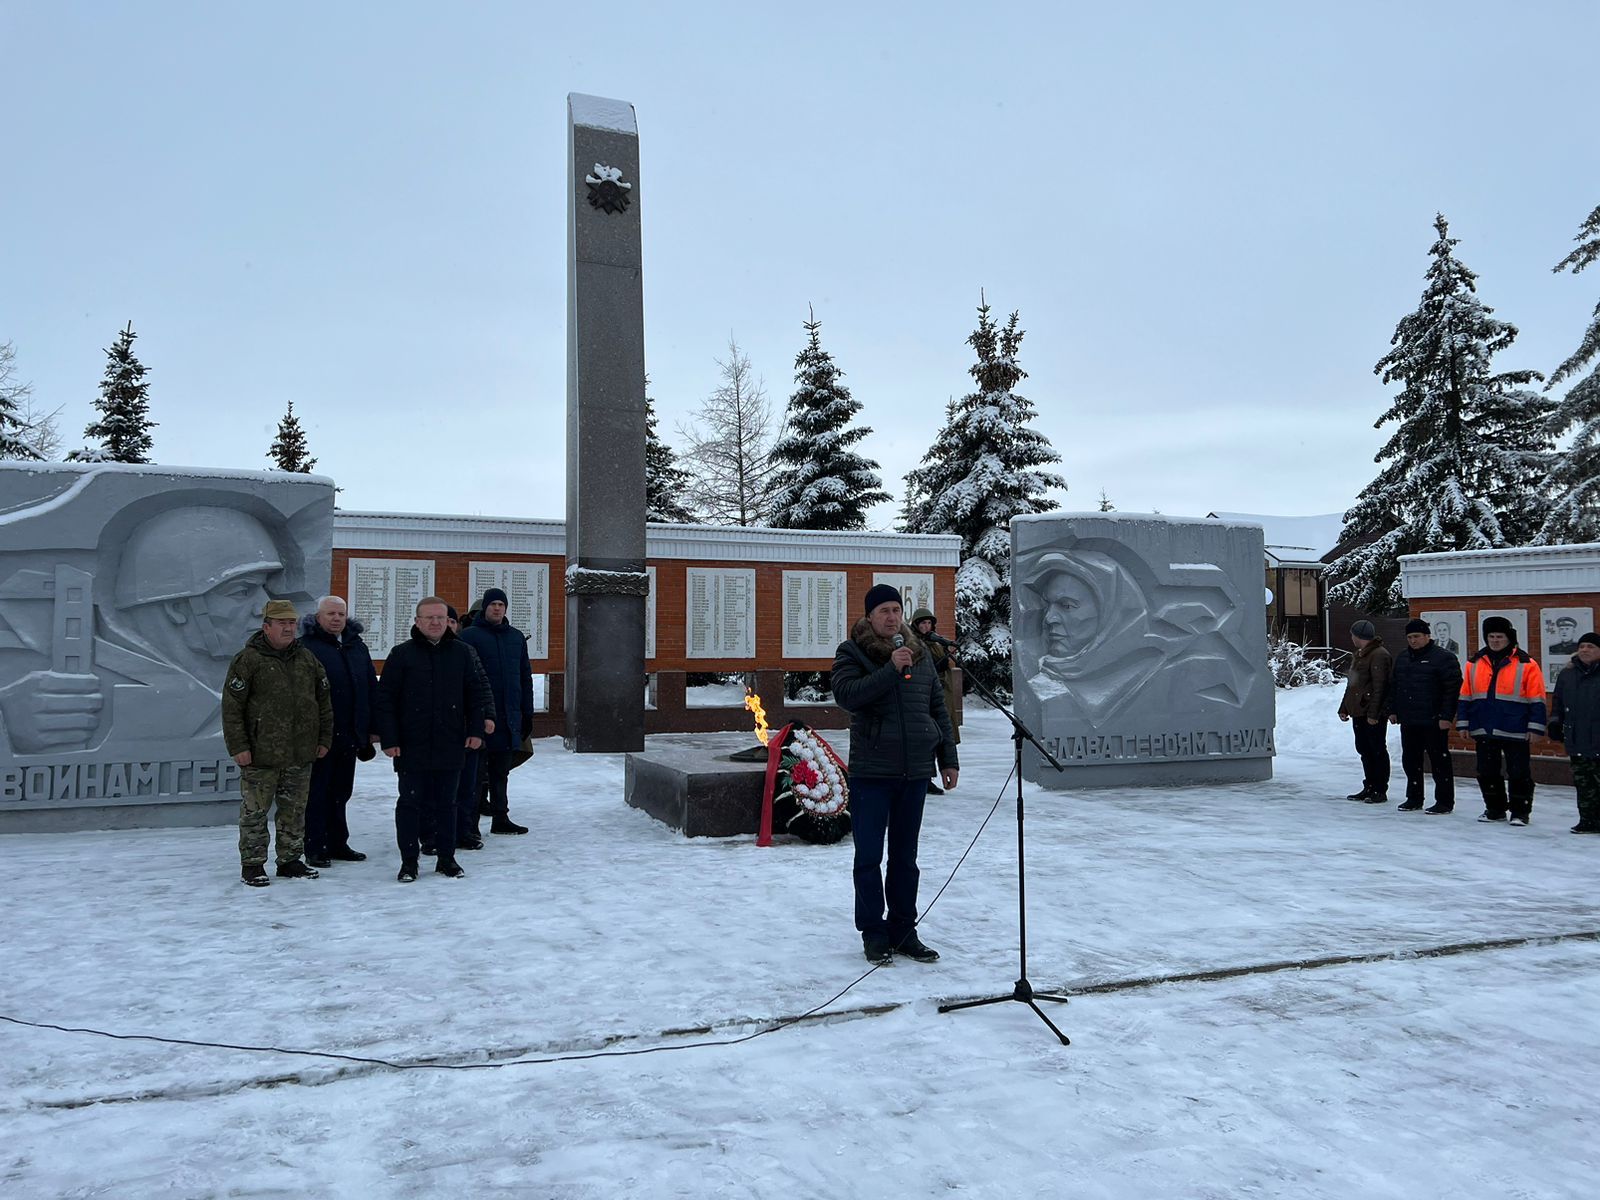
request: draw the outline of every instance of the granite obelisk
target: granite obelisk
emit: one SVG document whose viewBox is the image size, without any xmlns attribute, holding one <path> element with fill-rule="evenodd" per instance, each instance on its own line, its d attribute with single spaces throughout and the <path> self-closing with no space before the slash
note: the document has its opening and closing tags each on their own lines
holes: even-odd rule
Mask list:
<svg viewBox="0 0 1600 1200">
<path fill-rule="evenodd" d="M 567 496 L 566 520 L 565 743 L 578 753 L 640 751 L 644 746 L 645 490 L 646 419 L 638 133 L 633 108 L 628 102 L 569 93 Z"/>
</svg>

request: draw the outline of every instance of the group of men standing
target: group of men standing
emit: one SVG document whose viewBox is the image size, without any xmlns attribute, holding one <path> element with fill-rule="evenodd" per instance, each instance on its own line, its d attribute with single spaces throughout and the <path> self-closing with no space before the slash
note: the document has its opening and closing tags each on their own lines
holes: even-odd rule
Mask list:
<svg viewBox="0 0 1600 1200">
<path fill-rule="evenodd" d="M 382 678 L 342 598 L 328 595 L 303 619 L 287 599 L 268 602 L 261 627 L 229 664 L 223 693 L 222 720 L 227 751 L 241 767 L 240 876 L 248 886 L 267 886 L 268 814 L 276 807 L 276 874 L 282 878 L 313 878 L 336 861 L 363 861 L 368 856 L 350 847 L 346 810 L 353 788 L 356 762 L 373 759 L 379 746 L 393 764 L 399 783 L 395 817 L 401 882 L 415 882 L 421 855 L 435 856 L 435 872 L 454 879 L 465 876 L 455 852 L 483 847 L 478 825 L 481 780 L 495 835 L 528 832 L 509 817 L 507 777 L 532 729 L 532 684 L 525 637 L 506 620 L 507 596 L 491 587 L 465 630 L 446 601 L 430 595 L 418 603 L 410 639 L 389 651 Z"/>
<path fill-rule="evenodd" d="M 1484 645 L 1460 665 L 1455 655 L 1432 640 L 1429 622 L 1414 618 L 1406 626 L 1406 650 L 1392 656 L 1370 620 L 1357 621 L 1350 630 L 1355 653 L 1339 709 L 1340 720 L 1353 722 L 1356 749 L 1363 766 L 1363 787 L 1346 798 L 1373 804 L 1386 803 L 1391 768 L 1384 722 L 1399 725 L 1407 793 L 1398 810 L 1444 816 L 1454 810 L 1454 783 L 1448 736 L 1453 727 L 1466 733 L 1474 740 L 1477 778 L 1485 810 L 1478 820 L 1526 827 L 1530 820 L 1535 787 L 1531 770 L 1531 742 L 1540 736 L 1563 742 L 1572 763 L 1579 815 L 1572 833 L 1600 833 L 1600 634 L 1590 632 L 1577 640 L 1573 657 L 1557 678 L 1547 713 L 1545 681 L 1537 661 L 1517 644 L 1517 631 L 1505 617 L 1490 616 L 1483 623 Z M 1424 809 L 1424 758 L 1435 780 L 1434 804 Z"/>
</svg>

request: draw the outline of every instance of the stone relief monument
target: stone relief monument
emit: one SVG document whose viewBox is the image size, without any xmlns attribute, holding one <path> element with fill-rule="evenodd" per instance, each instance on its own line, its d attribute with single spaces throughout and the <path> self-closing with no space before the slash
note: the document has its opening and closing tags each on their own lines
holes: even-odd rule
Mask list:
<svg viewBox="0 0 1600 1200">
<path fill-rule="evenodd" d="M 1267 663 L 1265 606 L 1262 601 L 1263 535 L 1259 526 L 1218 521 L 1106 514 L 1049 514 L 1015 519 L 1012 525 L 1012 607 L 1014 695 L 1018 714 L 1069 769 L 1063 774 L 1052 769 L 1030 748 L 1024 775 L 1048 788 L 1244 781 L 1270 778 L 1274 741 L 1274 694 Z"/>
<path fill-rule="evenodd" d="M 321 477 L 112 464 L 0 464 L 0 830 L 201 822 L 233 816 L 238 771 L 222 746 L 219 694 L 228 661 L 258 627 L 268 598 L 290 598 L 305 611 L 329 586 L 334 485 Z"/>
</svg>

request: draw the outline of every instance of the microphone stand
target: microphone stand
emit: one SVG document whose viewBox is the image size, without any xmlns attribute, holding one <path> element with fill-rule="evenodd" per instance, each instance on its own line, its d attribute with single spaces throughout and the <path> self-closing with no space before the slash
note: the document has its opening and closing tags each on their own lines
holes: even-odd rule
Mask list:
<svg viewBox="0 0 1600 1200">
<path fill-rule="evenodd" d="M 1070 1040 L 1050 1019 L 1038 1005 L 1039 1000 L 1068 1003 L 1069 997 L 1035 991 L 1027 975 L 1024 806 L 1022 766 L 1024 741 L 1031 743 L 1056 770 L 1065 771 L 1064 767 L 1013 712 L 1009 710 L 979 677 L 965 674 L 989 703 L 1010 721 L 1013 728 L 1014 772 L 1016 783 L 1018 900 L 1019 976 L 1010 993 L 973 1000 L 938 1005 L 938 1011 L 942 1013 L 1006 1002 L 1019 1002 L 1027 1005 L 1058 1038 L 1062 1045 L 1070 1045 Z M 955 647 L 942 638 L 952 655 Z"/>
</svg>

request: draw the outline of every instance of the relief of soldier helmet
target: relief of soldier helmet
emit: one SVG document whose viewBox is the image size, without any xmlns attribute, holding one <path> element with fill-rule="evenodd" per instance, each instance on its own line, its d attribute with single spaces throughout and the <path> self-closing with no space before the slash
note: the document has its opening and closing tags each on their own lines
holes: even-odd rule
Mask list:
<svg viewBox="0 0 1600 1200">
<path fill-rule="evenodd" d="M 236 508 L 193 505 L 162 512 L 137 526 L 122 547 L 113 600 L 119 618 L 131 622 L 139 640 L 170 655 L 173 661 L 188 659 L 229 659 L 260 624 L 269 596 L 266 583 L 283 568 L 281 553 L 271 533 L 259 519 Z"/>
</svg>

